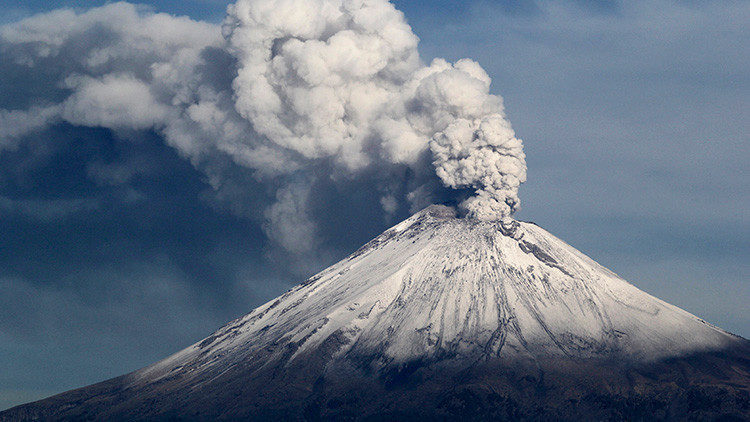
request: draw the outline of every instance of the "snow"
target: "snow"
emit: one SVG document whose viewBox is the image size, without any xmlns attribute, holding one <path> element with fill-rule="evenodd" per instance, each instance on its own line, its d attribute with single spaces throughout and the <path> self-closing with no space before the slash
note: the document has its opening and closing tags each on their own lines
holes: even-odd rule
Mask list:
<svg viewBox="0 0 750 422">
<path fill-rule="evenodd" d="M 315 353 L 327 339 L 339 339 L 332 359 L 354 356 L 377 356 L 373 365 L 395 365 L 411 361 L 459 357 L 493 357 L 503 359 L 553 359 L 561 357 L 615 359 L 645 361 L 722 348 L 735 340 L 733 336 L 674 306 L 648 295 L 539 227 L 530 223 L 508 224 L 457 218 L 450 208 L 433 205 L 381 234 L 355 253 L 284 294 L 222 328 L 208 338 L 136 374 L 136 380 L 153 380 L 187 367 L 196 375 L 210 368 L 252 358 L 256 352 L 280 344 L 295 346 L 287 362 Z M 276 348 L 278 354 L 289 348 Z"/>
</svg>

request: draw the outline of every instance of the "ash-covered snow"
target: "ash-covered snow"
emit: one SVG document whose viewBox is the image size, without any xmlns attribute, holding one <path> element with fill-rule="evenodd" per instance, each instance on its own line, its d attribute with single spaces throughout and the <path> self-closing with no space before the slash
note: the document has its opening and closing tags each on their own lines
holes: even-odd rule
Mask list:
<svg viewBox="0 0 750 422">
<path fill-rule="evenodd" d="M 153 381 L 177 372 L 194 377 L 211 368 L 212 375 L 238 362 L 263 356 L 270 361 L 288 363 L 325 349 L 332 359 L 370 357 L 372 366 L 385 367 L 406 362 L 462 358 L 484 358 L 546 360 L 566 357 L 576 359 L 600 359 L 644 362 L 705 351 L 718 350 L 737 340 L 727 333 L 678 308 L 645 293 L 539 227 L 531 223 L 457 218 L 453 208 L 433 205 L 381 234 L 355 253 L 284 294 L 231 323 L 204 340 L 134 375 L 134 382 Z"/>
</svg>

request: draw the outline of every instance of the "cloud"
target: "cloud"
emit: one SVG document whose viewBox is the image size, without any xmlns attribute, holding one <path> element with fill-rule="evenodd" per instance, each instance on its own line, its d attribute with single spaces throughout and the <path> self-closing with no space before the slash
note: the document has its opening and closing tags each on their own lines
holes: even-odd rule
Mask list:
<svg viewBox="0 0 750 422">
<path fill-rule="evenodd" d="M 150 12 L 133 4 L 118 2 L 79 13 L 66 9 L 40 14 L 0 27 L 0 48 L 10 69 L 6 72 L 21 74 L 27 71 L 29 81 L 41 86 L 16 95 L 26 94 L 32 103 L 48 104 L 55 103 L 56 108 L 46 108 L 48 115 L 57 109 L 60 119 L 74 124 L 115 129 L 127 128 L 134 130 L 165 126 L 171 117 L 170 112 L 179 114 L 181 103 L 192 102 L 192 98 L 186 98 L 198 84 L 194 73 L 200 62 L 200 53 L 209 47 L 223 45 L 223 40 L 218 27 L 186 18 Z"/>
<path fill-rule="evenodd" d="M 194 21 L 186 17 L 176 17 L 162 13 L 152 13 L 141 7 L 120 1 L 79 13 L 68 8 L 35 15 L 15 23 L 4 25 L 0 31 L 0 37 L 7 46 L 15 46 L 13 60 L 31 66 L 48 57 L 56 57 L 73 52 L 79 53 L 81 57 L 76 57 L 86 69 L 93 71 L 111 68 L 114 63 L 122 65 L 151 64 L 156 60 L 168 58 L 187 49 L 206 46 L 220 42 L 220 35 L 214 25 Z M 83 44 L 76 50 L 71 48 L 70 41 L 79 41 Z"/>
<path fill-rule="evenodd" d="M 448 188 L 475 188 L 477 195 L 464 203 L 470 216 L 491 219 L 510 215 L 518 206 L 517 189 L 525 179 L 525 161 L 520 140 L 515 137 L 504 115 L 500 98 L 489 93 L 490 79 L 477 63 L 463 59 L 454 65 L 439 59 L 426 66 L 419 60 L 418 40 L 400 12 L 386 1 L 352 3 L 333 0 L 272 2 L 241 0 L 229 8 L 224 28 L 230 47 L 239 59 L 238 75 L 233 84 L 236 95 L 236 110 L 251 123 L 256 131 L 280 147 L 293 150 L 308 160 L 330 158 L 345 169 L 353 172 L 372 165 L 418 165 L 420 156 L 431 151 L 438 176 Z M 507 128 L 501 132 L 489 126 Z"/>
<path fill-rule="evenodd" d="M 500 98 L 489 93 L 491 80 L 477 63 L 466 59 L 452 64 L 439 58 L 427 65 L 419 58 L 418 39 L 401 13 L 385 0 L 354 2 L 337 0 L 291 1 L 240 0 L 229 8 L 224 24 L 220 26 L 154 12 L 126 3 L 113 3 L 80 13 L 65 9 L 37 15 L 0 27 L 0 50 L 7 59 L 8 70 L 19 82 L 5 101 L 16 107 L 0 109 L 0 147 L 11 147 L 53 123 L 105 128 L 137 139 L 135 132 L 154 131 L 208 176 L 214 187 L 236 185 L 221 163 L 228 158 L 270 188 L 262 201 L 254 205 L 272 239 L 292 252 L 311 249 L 317 217 L 309 211 L 309 187 L 300 187 L 300 179 L 309 185 L 371 179 L 374 170 L 394 179 L 379 177 L 378 197 L 388 197 L 380 212 L 390 215 L 403 203 L 424 205 L 425 198 L 447 198 L 461 203 L 470 217 L 493 219 L 508 216 L 518 208 L 518 187 L 525 179 L 525 155 L 505 116 Z M 394 189 L 407 176 L 408 189 Z"/>
<path fill-rule="evenodd" d="M 128 74 L 108 74 L 101 78 L 81 77 L 70 77 L 65 80 L 66 87 L 75 92 L 62 104 L 61 118 L 70 123 L 83 126 L 102 127 L 115 129 L 124 128 L 137 130 L 151 128 L 165 121 L 171 110 L 168 106 L 158 103 L 146 83 Z"/>
<path fill-rule="evenodd" d="M 266 229 L 267 235 L 292 253 L 308 253 L 315 244 L 316 237 L 314 224 L 308 219 L 306 207 L 310 193 L 310 188 L 300 183 L 285 186 L 276 193 L 276 202 L 264 212 L 268 222 Z"/>
<path fill-rule="evenodd" d="M 59 106 L 41 107 L 36 106 L 26 110 L 10 110 L 0 109 L 0 150 L 15 147 L 20 138 L 28 134 L 42 129 L 46 127 L 53 121 L 54 121 L 59 113 Z"/>
</svg>

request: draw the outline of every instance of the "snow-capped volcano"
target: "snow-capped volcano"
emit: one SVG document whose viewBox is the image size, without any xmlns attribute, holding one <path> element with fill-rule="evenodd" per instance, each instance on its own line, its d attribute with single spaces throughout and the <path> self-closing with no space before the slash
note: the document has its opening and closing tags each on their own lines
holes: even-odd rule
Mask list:
<svg viewBox="0 0 750 422">
<path fill-rule="evenodd" d="M 374 367 L 404 364 L 417 359 L 463 358 L 544 359 L 562 356 L 592 358 L 656 359 L 693 352 L 718 349 L 736 341 L 735 337 L 680 309 L 644 293 L 536 225 L 511 220 L 509 224 L 455 218 L 452 208 L 434 205 L 383 233 L 346 259 L 326 269 L 289 292 L 233 322 L 200 343 L 138 374 L 149 379 L 180 365 L 191 365 L 199 372 L 228 359 L 273 347 L 290 362 L 334 342 L 338 344 L 331 357 L 377 356 Z"/>
<path fill-rule="evenodd" d="M 470 406 L 475 417 L 506 415 L 510 408 L 519 415 L 560 418 L 603 415 L 584 398 L 597 393 L 606 400 L 654 399 L 675 403 L 698 390 L 713 399 L 715 393 L 699 389 L 708 386 L 722 390 L 721 412 L 746 416 L 750 408 L 750 347 L 748 341 L 719 329 L 686 312 L 645 293 L 534 224 L 506 220 L 502 222 L 457 218 L 451 207 L 431 206 L 378 236 L 355 253 L 192 346 L 160 362 L 129 375 L 11 410 L 1 416 L 101 417 L 108 418 L 262 418 L 279 416 L 314 419 L 324 417 L 459 416 Z M 455 391 L 471 392 L 469 399 L 454 396 Z M 458 411 L 451 410 L 455 399 L 462 403 Z M 493 405 L 490 396 L 505 400 Z"/>
</svg>

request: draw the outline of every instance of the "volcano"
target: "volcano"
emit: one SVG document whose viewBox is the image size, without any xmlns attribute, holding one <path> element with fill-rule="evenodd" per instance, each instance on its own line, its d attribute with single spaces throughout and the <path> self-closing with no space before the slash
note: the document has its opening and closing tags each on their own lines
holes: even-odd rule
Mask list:
<svg viewBox="0 0 750 422">
<path fill-rule="evenodd" d="M 534 224 L 512 220 L 483 221 L 457 217 L 454 208 L 433 205 L 388 230 L 346 258 L 197 343 L 160 362 L 127 375 L 1 412 L 0 420 L 216 420 L 367 420 L 482 419 L 572 420 L 589 419 L 626 420 L 717 419 L 744 420 L 750 418 L 750 343 L 645 293 Z"/>
</svg>

